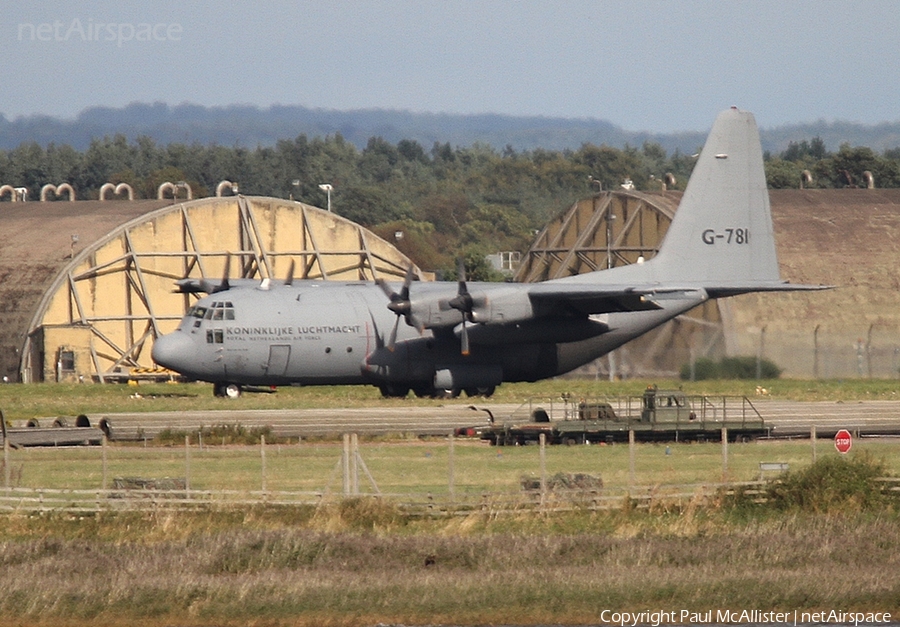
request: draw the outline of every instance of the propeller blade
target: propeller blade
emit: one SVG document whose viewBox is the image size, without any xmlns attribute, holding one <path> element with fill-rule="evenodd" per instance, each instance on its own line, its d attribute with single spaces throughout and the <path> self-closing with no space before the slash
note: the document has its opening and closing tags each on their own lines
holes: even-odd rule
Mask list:
<svg viewBox="0 0 900 627">
<path fill-rule="evenodd" d="M 229 281 L 231 261 L 231 255 L 229 252 L 226 258 L 222 282 L 218 286 L 214 287 L 211 293 L 218 293 L 230 289 L 230 281 Z"/>
<path fill-rule="evenodd" d="M 390 287 L 384 279 L 379 278 L 374 281 L 382 290 L 389 299 L 389 300 L 393 301 L 396 294 Z"/>
<path fill-rule="evenodd" d="M 295 262 L 293 256 L 290 261 L 288 272 L 284 284 L 286 286 L 291 286 L 294 278 Z"/>
<path fill-rule="evenodd" d="M 208 289 L 211 289 L 208 281 L 201 279 L 184 278 L 177 281 L 176 286 L 172 293 L 190 294 L 208 293 Z"/>
<path fill-rule="evenodd" d="M 389 351 L 393 352 L 395 347 L 398 329 L 400 318 L 400 316 L 398 315 L 393 326 L 390 337 L 387 347 Z"/>
<path fill-rule="evenodd" d="M 469 355 L 470 351 L 469 343 L 469 339 L 467 331 L 467 327 L 465 321 L 463 321 L 461 331 L 461 354 L 465 356 Z"/>
</svg>

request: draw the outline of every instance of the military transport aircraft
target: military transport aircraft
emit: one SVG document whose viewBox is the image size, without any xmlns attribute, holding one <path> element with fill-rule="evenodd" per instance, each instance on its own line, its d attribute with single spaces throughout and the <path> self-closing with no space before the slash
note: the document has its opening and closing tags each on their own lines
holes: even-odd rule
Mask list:
<svg viewBox="0 0 900 627">
<path fill-rule="evenodd" d="M 180 291 L 209 293 L 191 307 L 175 332 L 157 338 L 152 351 L 154 362 L 190 378 L 212 382 L 216 395 L 239 396 L 243 386 L 366 384 L 377 385 L 385 396 L 456 394 L 491 394 L 501 382 L 533 381 L 565 373 L 597 358 L 710 299 L 754 292 L 824 289 L 820 286 L 790 284 L 780 279 L 758 130 L 753 115 L 733 108 L 718 115 L 657 256 L 644 262 L 533 284 L 453 282 L 413 282 L 412 270 L 401 284 L 371 282 L 243 280 L 218 282 L 190 279 L 178 282 Z"/>
</svg>

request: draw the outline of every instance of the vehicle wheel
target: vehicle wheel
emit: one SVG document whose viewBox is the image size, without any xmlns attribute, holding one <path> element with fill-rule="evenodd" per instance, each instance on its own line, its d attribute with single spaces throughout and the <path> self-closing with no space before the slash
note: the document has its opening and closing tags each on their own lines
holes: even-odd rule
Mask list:
<svg viewBox="0 0 900 627">
<path fill-rule="evenodd" d="M 236 399 L 240 397 L 242 393 L 241 385 L 236 384 L 232 383 L 230 384 L 226 384 L 223 389 L 225 397 L 232 399 Z"/>
<path fill-rule="evenodd" d="M 425 398 L 434 397 L 434 389 L 430 387 L 426 386 L 424 387 L 414 387 L 413 391 L 416 397 L 421 398 Z"/>
</svg>

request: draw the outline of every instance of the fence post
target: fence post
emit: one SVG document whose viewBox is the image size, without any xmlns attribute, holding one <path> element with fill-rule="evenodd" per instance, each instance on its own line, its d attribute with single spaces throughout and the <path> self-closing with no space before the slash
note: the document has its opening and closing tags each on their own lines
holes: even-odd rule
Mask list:
<svg viewBox="0 0 900 627">
<path fill-rule="evenodd" d="M 4 473 L 4 486 L 8 492 L 11 482 L 11 473 L 9 455 L 10 448 L 8 438 L 4 433 L 3 453 Z M 1 414 L 0 416 L 0 420 L 5 420 Z"/>
<path fill-rule="evenodd" d="M 816 425 L 812 425 L 810 428 L 811 452 L 812 456 L 812 462 L 815 463 L 817 459 L 817 432 Z"/>
<path fill-rule="evenodd" d="M 635 458 L 635 433 L 634 429 L 629 429 L 629 485 L 633 488 L 636 483 Z"/>
<path fill-rule="evenodd" d="M 547 489 L 546 464 L 546 433 L 539 433 L 540 455 L 540 503 L 542 509 L 546 503 Z"/>
<path fill-rule="evenodd" d="M 341 464 L 342 462 L 342 477 L 343 495 L 346 497 L 350 495 L 350 457 L 351 451 L 349 434 L 343 434 L 343 450 Z"/>
<path fill-rule="evenodd" d="M 185 435 L 185 484 L 186 496 L 188 496 L 191 488 L 190 467 L 190 458 L 189 435 Z"/>
<path fill-rule="evenodd" d="M 267 491 L 267 480 L 266 457 L 266 444 L 265 435 L 261 433 L 260 440 L 261 462 L 261 477 L 262 481 L 261 483 L 262 491 L 265 492 Z"/>
<path fill-rule="evenodd" d="M 358 434 L 354 433 L 351 436 L 351 443 L 352 455 L 350 459 L 350 466 L 351 472 L 350 476 L 351 482 L 351 494 L 355 496 L 359 495 L 359 453 Z"/>
<path fill-rule="evenodd" d="M 451 432 L 449 436 L 448 467 L 448 486 L 450 499 L 453 500 L 455 496 L 455 441 L 454 434 Z"/>
<path fill-rule="evenodd" d="M 108 471 L 107 448 L 108 439 L 105 433 L 103 433 L 102 438 L 102 488 L 105 492 L 108 488 Z"/>
<path fill-rule="evenodd" d="M 723 482 L 727 480 L 728 470 L 728 431 L 727 427 L 722 427 L 721 431 L 722 451 L 722 480 Z"/>
</svg>

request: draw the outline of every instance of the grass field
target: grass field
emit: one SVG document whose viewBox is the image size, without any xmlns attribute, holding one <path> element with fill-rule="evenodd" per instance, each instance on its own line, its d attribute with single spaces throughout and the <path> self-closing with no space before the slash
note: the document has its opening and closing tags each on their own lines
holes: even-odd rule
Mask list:
<svg viewBox="0 0 900 627">
<path fill-rule="evenodd" d="M 343 450 L 340 441 L 265 446 L 265 477 L 263 473 L 263 450 L 252 446 L 196 446 L 149 446 L 110 444 L 105 452 L 108 486 L 114 477 L 171 478 L 189 476 L 192 490 L 261 490 L 264 480 L 267 490 L 340 493 L 342 484 L 338 465 Z M 642 443 L 635 446 L 633 482 L 628 444 L 563 447 L 548 447 L 545 453 L 545 474 L 580 473 L 600 477 L 608 489 L 624 489 L 633 483 L 642 486 L 749 481 L 760 478 L 759 462 L 786 462 L 793 469 L 803 468 L 812 462 L 812 443 L 807 441 L 760 441 L 728 445 L 727 470 L 723 463 L 722 446 L 717 443 Z M 451 485 L 450 446 L 445 438 L 421 440 L 373 441 L 360 444 L 360 454 L 381 493 L 399 495 L 448 494 Z M 456 493 L 518 493 L 522 477 L 541 477 L 540 448 L 536 445 L 521 447 L 490 447 L 486 443 L 456 440 L 453 449 L 453 487 Z M 15 474 L 13 487 L 68 489 L 101 489 L 103 478 L 103 452 L 100 447 L 30 448 L 10 451 L 10 464 Z M 856 440 L 852 453 L 885 460 L 888 469 L 900 475 L 900 440 Z M 830 441 L 818 441 L 817 457 L 839 456 Z M 372 494 L 375 489 L 361 470 L 360 489 Z"/>
<path fill-rule="evenodd" d="M 49 384 L 0 384 L 0 406 L 8 420 L 25 420 L 36 417 L 73 416 L 80 414 L 127 412 L 178 411 L 210 409 L 268 409 L 334 407 L 363 407 L 376 403 L 381 406 L 440 405 L 446 401 L 438 399 L 384 399 L 373 386 L 283 387 L 274 394 L 245 394 L 238 400 L 214 398 L 210 384 L 149 384 L 139 385 Z M 756 386 L 764 387 L 773 398 L 789 400 L 830 401 L 897 399 L 900 381 L 891 379 L 863 379 L 814 381 L 800 380 L 684 382 L 680 381 L 636 380 L 614 382 L 577 379 L 555 379 L 533 383 L 499 385 L 492 401 L 517 403 L 531 397 L 556 398 L 565 393 L 578 397 L 638 395 L 649 385 L 657 384 L 662 388 L 682 388 L 689 394 L 756 396 Z"/>
<path fill-rule="evenodd" d="M 38 512 L 24 508 L 0 515 L 0 624 L 14 626 L 283 626 L 423 624 L 600 624 L 602 611 L 848 611 L 900 613 L 900 515 L 893 501 L 872 505 L 854 492 L 841 491 L 816 475 L 796 484 L 797 500 L 786 506 L 758 506 L 751 500 L 690 503 L 647 511 L 623 506 L 608 511 L 516 512 L 475 511 L 463 516 L 411 517 L 396 503 L 405 495 L 448 494 L 452 472 L 455 494 L 518 493 L 522 477 L 537 477 L 542 467 L 538 446 L 492 448 L 480 442 L 454 442 L 452 463 L 447 439 L 363 440 L 359 452 L 381 491 L 401 498 L 335 498 L 314 506 L 235 506 L 137 512 Z M 341 444 L 331 440 L 265 446 L 252 446 L 207 446 L 112 444 L 105 449 L 107 477 L 186 477 L 196 490 L 279 490 L 341 493 Z M 415 399 L 383 400 L 370 388 L 284 389 L 273 395 L 246 395 L 237 402 L 213 398 L 206 385 L 100 386 L 0 386 L 0 404 L 9 419 L 97 412 L 245 407 L 356 406 L 371 403 L 440 403 Z M 546 473 L 584 473 L 601 477 L 606 489 L 718 482 L 724 478 L 721 444 L 637 444 L 633 479 L 628 445 L 548 447 L 545 452 Z M 10 471 L 17 486 L 99 489 L 104 479 L 102 447 L 10 450 Z M 841 461 L 830 442 L 819 441 L 815 467 L 810 441 L 762 441 L 728 445 L 726 480 L 756 480 L 761 460 L 790 463 L 789 479 L 830 462 L 840 475 Z M 774 397 L 808 400 L 890 399 L 894 397 L 894 381 L 809 382 L 765 382 Z M 498 401 L 512 402 L 528 396 L 638 392 L 649 383 L 550 382 L 534 386 L 501 386 Z M 900 442 L 864 439 L 855 441 L 850 461 L 875 460 L 879 473 L 900 473 Z M 756 382 L 684 385 L 690 393 L 753 395 Z M 821 484 L 833 496 L 826 507 L 802 499 Z M 361 491 L 373 491 L 366 478 L 360 477 Z"/>
</svg>

